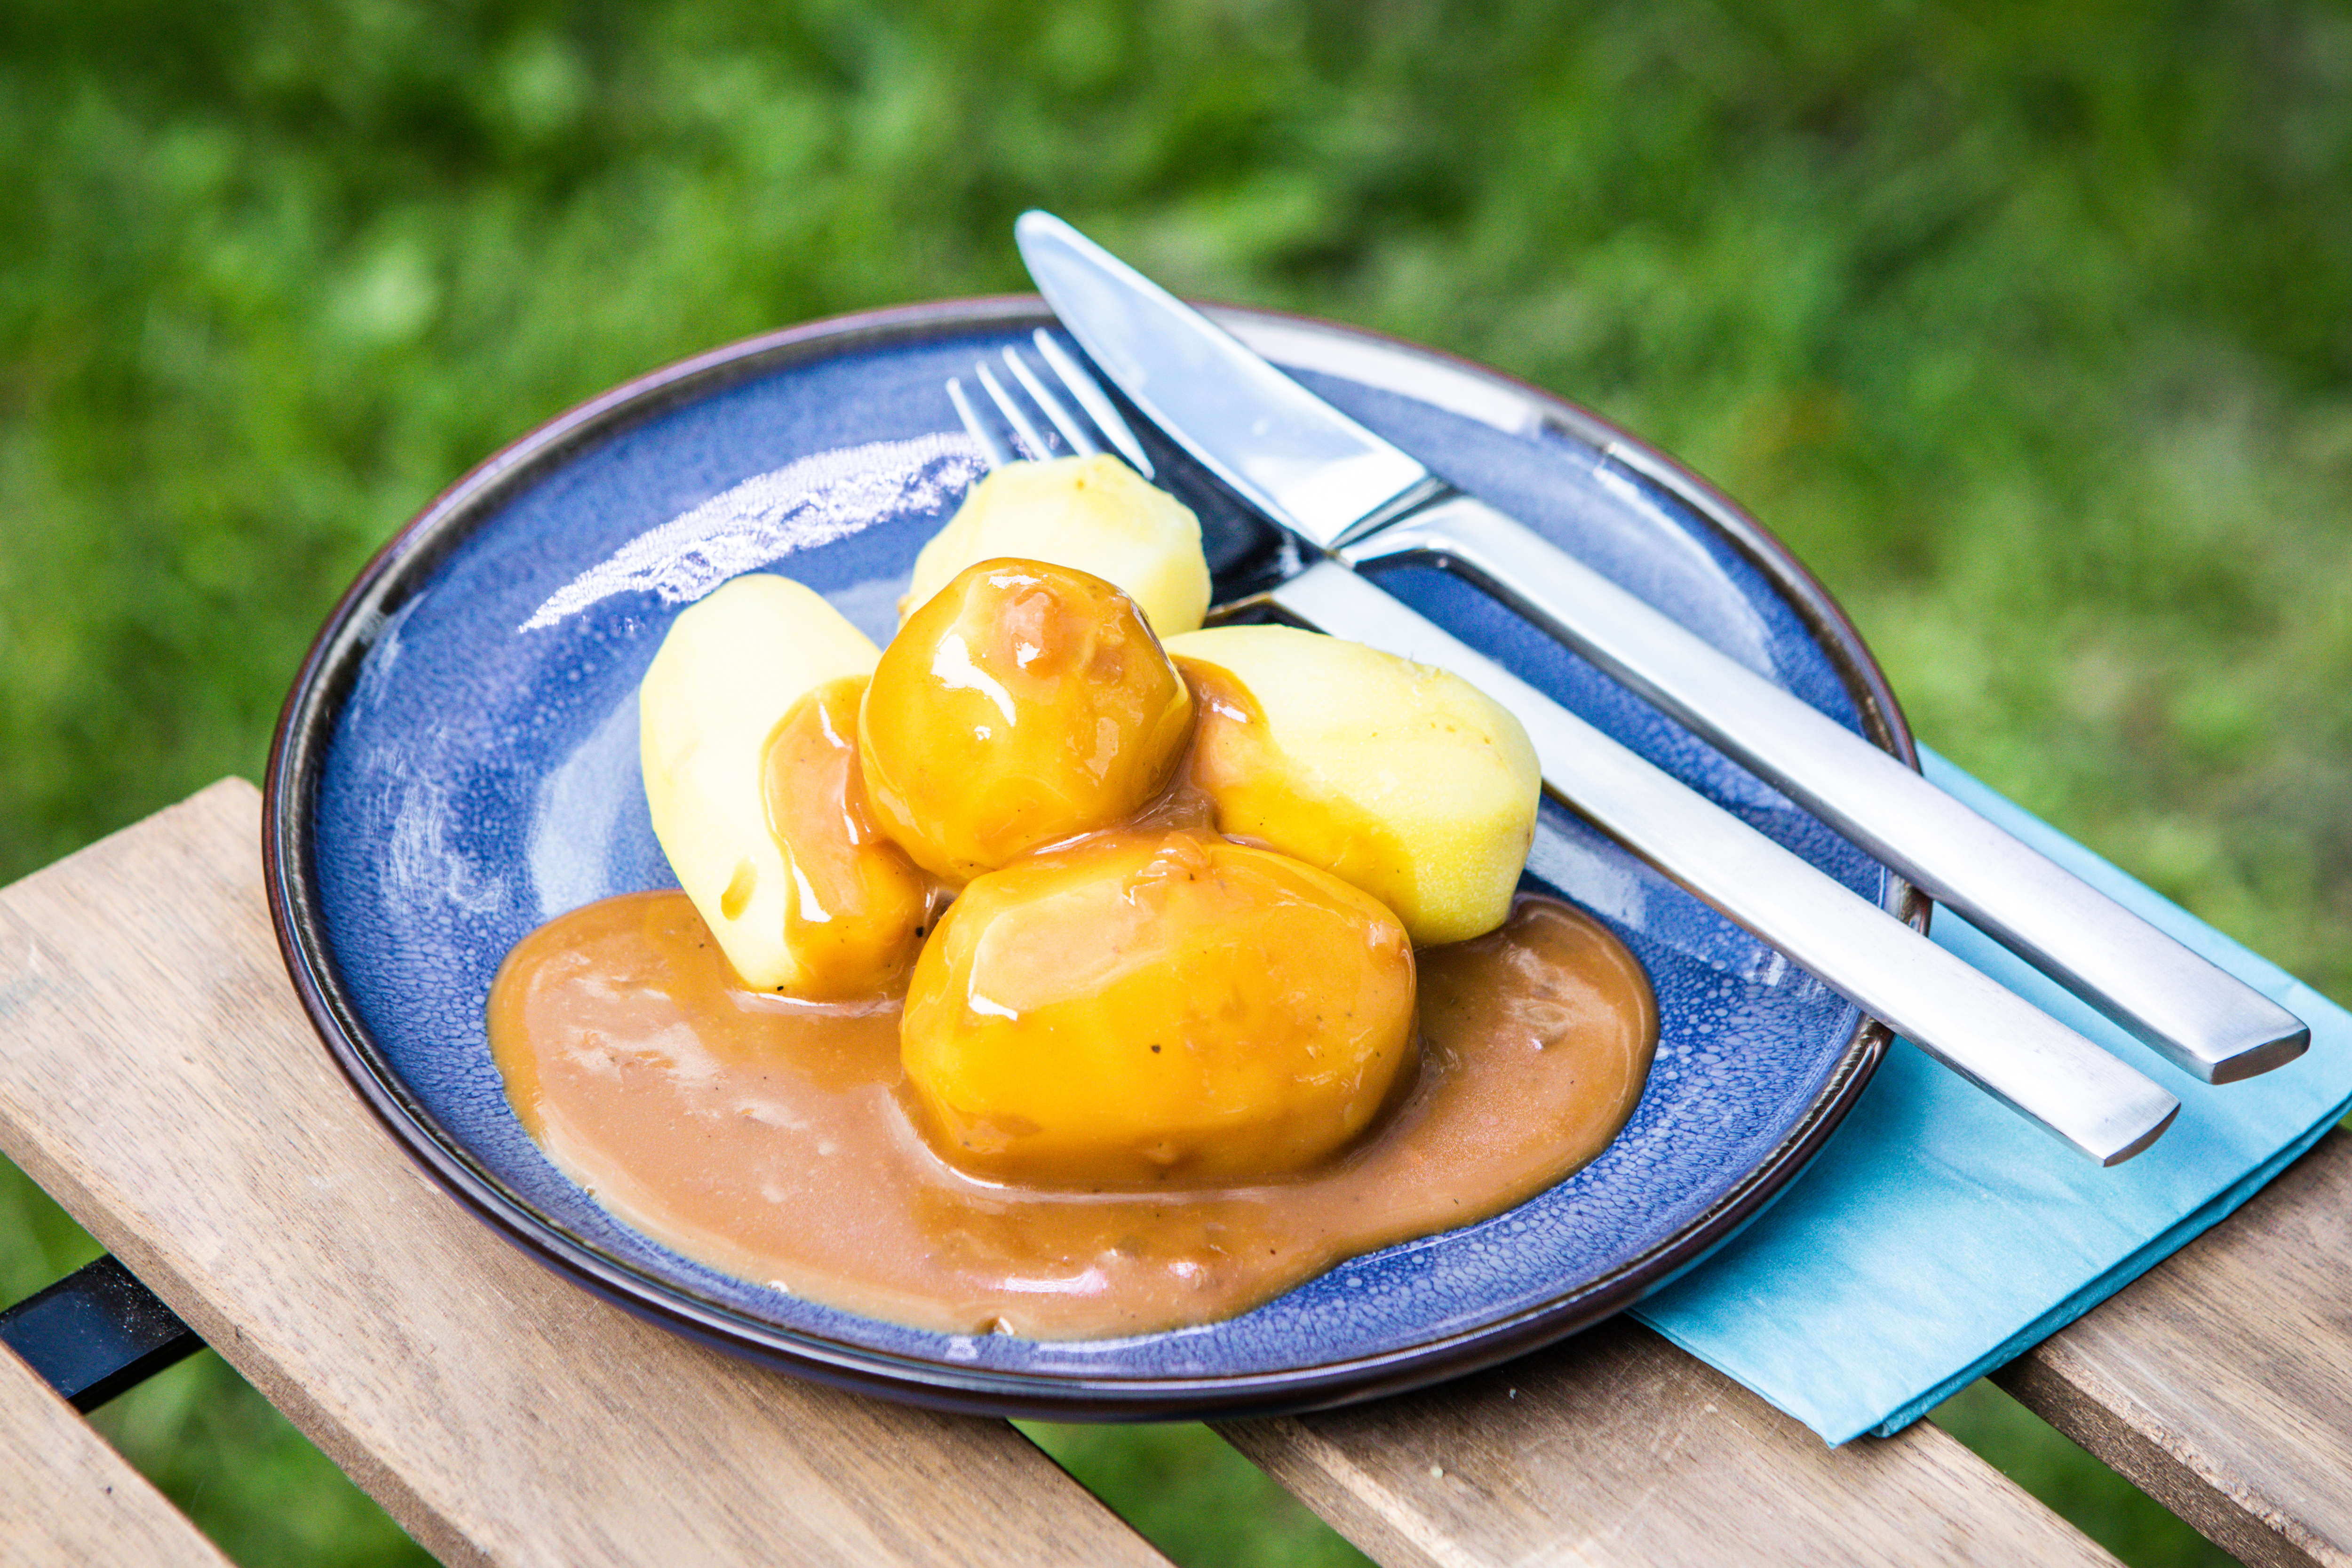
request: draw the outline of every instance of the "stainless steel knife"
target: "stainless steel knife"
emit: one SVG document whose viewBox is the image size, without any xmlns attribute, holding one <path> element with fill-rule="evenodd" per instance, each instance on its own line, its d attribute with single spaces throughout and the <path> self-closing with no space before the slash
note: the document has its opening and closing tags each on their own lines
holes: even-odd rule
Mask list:
<svg viewBox="0 0 2352 1568">
<path fill-rule="evenodd" d="M 1509 516 L 1444 482 L 1419 461 L 1339 412 L 1059 218 L 1031 211 L 1015 226 L 1022 255 L 1048 302 L 1096 363 L 1160 428 L 1269 518 L 1347 567 L 1414 555 L 1463 574 L 1641 693 L 2202 1081 L 2222 1084 L 2268 1071 L 2307 1050 L 2310 1032 L 2300 1019 L 1989 822 L 1843 725 L 1725 654 Z M 1834 989 L 1854 994 L 1807 961 Z"/>
</svg>

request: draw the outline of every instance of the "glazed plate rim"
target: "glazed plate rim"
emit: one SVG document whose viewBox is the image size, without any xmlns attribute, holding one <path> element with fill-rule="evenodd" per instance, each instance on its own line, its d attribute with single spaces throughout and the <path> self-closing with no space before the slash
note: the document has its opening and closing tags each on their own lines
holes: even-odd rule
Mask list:
<svg viewBox="0 0 2352 1568">
<path fill-rule="evenodd" d="M 1542 1303 L 1393 1350 L 1307 1364 L 1223 1374 L 1145 1376 L 1017 1373 L 912 1357 L 763 1321 L 612 1257 L 570 1232 L 481 1165 L 411 1091 L 366 1026 L 334 963 L 315 872 L 311 808 L 338 718 L 385 617 L 474 531 L 578 452 L 689 402 L 801 362 L 945 337 L 1055 324 L 1034 296 L 942 300 L 823 320 L 740 341 L 655 371 L 581 404 L 528 432 L 452 484 L 376 552 L 330 615 L 306 657 L 278 719 L 264 792 L 265 884 L 280 951 L 307 1014 L 345 1077 L 401 1147 L 470 1212 L 540 1262 L 628 1310 L 683 1334 L 836 1385 L 955 1412 L 1058 1419 L 1189 1419 L 1301 1411 L 1393 1393 L 1488 1366 L 1612 1316 L 1695 1264 L 1752 1219 L 1818 1152 L 1867 1085 L 1892 1037 L 1884 1025 L 1861 1016 L 1811 1104 L 1773 1148 L 1700 1215 L 1633 1258 Z M 1280 362 L 1356 379 L 1524 435 L 1552 429 L 1604 451 L 1671 492 L 1752 565 L 1792 610 L 1843 682 L 1871 740 L 1915 768 L 1917 757 L 1900 709 L 1859 634 L 1822 587 L 1774 536 L 1705 481 L 1588 410 L 1474 363 L 1364 330 L 1270 310 L 1212 308 L 1222 322 Z M 1882 906 L 1924 931 L 1929 909 L 1925 894 L 1890 873 Z"/>
</svg>

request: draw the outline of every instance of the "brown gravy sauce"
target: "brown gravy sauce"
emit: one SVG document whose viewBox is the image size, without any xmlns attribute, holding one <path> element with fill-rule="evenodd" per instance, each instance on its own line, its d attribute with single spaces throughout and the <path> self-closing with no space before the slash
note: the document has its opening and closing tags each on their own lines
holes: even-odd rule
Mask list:
<svg viewBox="0 0 2352 1568">
<path fill-rule="evenodd" d="M 937 1157 L 916 1127 L 901 1080 L 897 1000 L 822 1005 L 743 989 L 682 893 L 625 894 L 562 916 L 520 942 L 499 973 L 488 1012 L 491 1047 L 523 1124 L 555 1162 L 617 1216 L 686 1255 L 824 1303 L 925 1329 L 1056 1338 L 1116 1337 L 1213 1321 L 1260 1304 L 1351 1256 L 1486 1218 L 1549 1186 L 1601 1152 L 1630 1116 L 1644 1084 L 1657 1034 L 1656 1004 L 1641 965 L 1601 925 L 1559 901 L 1523 897 L 1501 931 L 1417 954 L 1422 1069 L 1409 1092 L 1361 1142 L 1322 1170 L 1275 1184 L 1158 1193 L 1073 1193 L 1012 1188 L 971 1178 Z"/>
</svg>

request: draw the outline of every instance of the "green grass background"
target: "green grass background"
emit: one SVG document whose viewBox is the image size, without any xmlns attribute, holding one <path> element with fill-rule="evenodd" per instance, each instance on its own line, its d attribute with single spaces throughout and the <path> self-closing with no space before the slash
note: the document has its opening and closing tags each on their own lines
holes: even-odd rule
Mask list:
<svg viewBox="0 0 2352 1568">
<path fill-rule="evenodd" d="M 1182 290 L 1327 313 L 1480 357 L 1626 423 L 1720 481 L 1811 562 L 1877 647 L 1921 734 L 1979 775 L 2339 998 L 2352 1001 L 2352 14 L 2340 5 L 1656 0 L 1596 5 L 1294 0 L 472 4 L 0 0 L 0 875 L 18 875 L 231 771 L 257 777 L 280 694 L 331 599 L 378 542 L 465 467 L 556 410 L 655 363 L 782 322 L 901 300 L 1024 288 L 1008 223 L 1026 205 L 1052 205 Z M 414 1549 L 209 1355 L 120 1402 L 106 1429 L 245 1563 L 383 1563 Z M 1190 1563 L 1345 1562 L 1337 1543 L 1199 1428 L 1038 1435 Z M 2194 1563 L 2210 1550 L 1989 1389 L 1947 1407 L 1955 1428 L 2137 1563 Z M 0 1172 L 0 1293 L 21 1296 L 89 1254 L 90 1245 L 15 1173 Z"/>
</svg>

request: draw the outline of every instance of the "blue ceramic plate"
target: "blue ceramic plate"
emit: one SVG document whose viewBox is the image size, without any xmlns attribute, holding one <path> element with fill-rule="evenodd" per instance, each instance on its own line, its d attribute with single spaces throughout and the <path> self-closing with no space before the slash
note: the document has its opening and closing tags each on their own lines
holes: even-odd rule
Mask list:
<svg viewBox="0 0 2352 1568">
<path fill-rule="evenodd" d="M 1049 318 L 1030 300 L 948 303 L 818 324 L 732 346 L 627 385 L 537 430 L 467 477 L 399 534 L 363 573 L 325 626 L 287 703 L 268 780 L 269 890 L 289 969 L 329 1047 L 394 1135 L 445 1185 L 503 1234 L 584 1285 L 667 1326 L 832 1382 L 947 1408 L 1077 1418 L 1155 1418 L 1298 1409 L 1393 1391 L 1495 1362 L 1616 1312 L 1726 1239 L 1809 1159 L 1854 1100 L 1885 1047 L 1884 1030 L 1557 806 L 1530 872 L 1605 918 L 1650 969 L 1664 1029 L 1648 1092 L 1615 1145 L 1561 1185 L 1491 1220 L 1360 1258 L 1242 1317 L 1181 1331 L 1078 1343 L 924 1332 L 810 1303 L 685 1258 L 615 1221 L 541 1155 L 510 1112 L 486 1045 L 484 999 L 502 955 L 544 920 L 605 895 L 674 884 L 650 830 L 637 761 L 636 683 L 676 614 L 738 573 L 776 569 L 818 588 L 879 642 L 916 554 L 980 470 L 942 383 Z M 1423 350 L 1316 322 L 1230 311 L 1225 321 L 1348 411 L 1901 756 L 1912 756 L 1899 713 L 1853 630 L 1801 568 L 1758 526 L 1671 464 L 1580 410 L 1490 373 Z M 1921 921 L 1925 905 L 1905 883 L 1650 709 L 1456 580 L 1421 567 L 1382 580 L 1425 613 L 1885 908 Z M 1223 599 L 1296 568 L 1276 538 L 1164 446 L 1154 455 L 1203 521 Z"/>
</svg>

